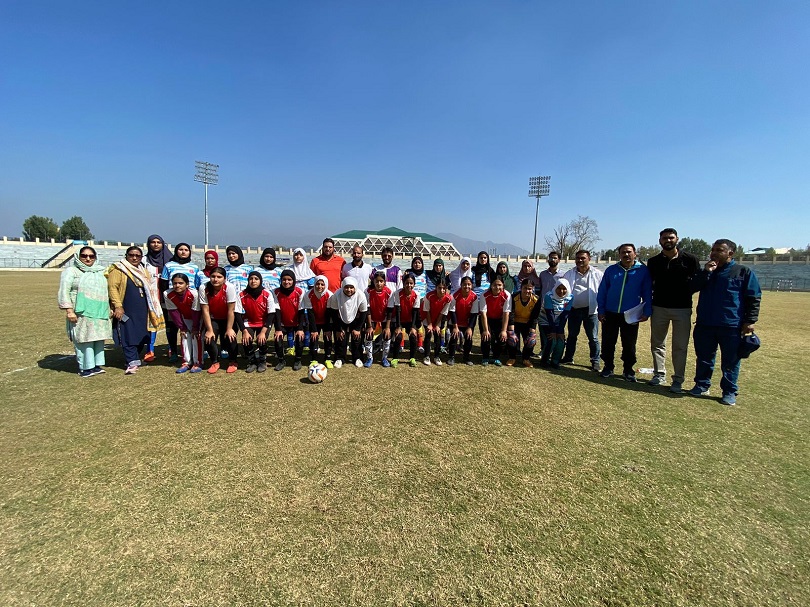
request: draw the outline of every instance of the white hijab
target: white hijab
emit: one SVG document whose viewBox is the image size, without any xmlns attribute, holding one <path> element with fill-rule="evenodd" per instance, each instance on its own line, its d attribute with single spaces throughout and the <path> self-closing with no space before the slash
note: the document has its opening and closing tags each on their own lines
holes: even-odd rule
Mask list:
<svg viewBox="0 0 810 607">
<path fill-rule="evenodd" d="M 293 263 L 292 270 L 294 273 L 296 282 L 309 280 L 315 276 L 314 272 L 310 269 L 305 251 L 301 248 L 296 248 L 293 252 L 293 256 L 296 252 L 300 252 L 303 256 L 303 261 L 300 263 Z"/>
<path fill-rule="evenodd" d="M 454 293 L 460 288 L 461 279 L 465 276 L 473 277 L 471 261 L 469 257 L 463 257 L 456 268 L 449 274 L 450 286 L 450 291 Z M 466 272 L 462 268 L 462 263 L 465 261 L 470 264 L 470 268 Z"/>
<path fill-rule="evenodd" d="M 311 290 L 314 295 L 319 299 L 325 296 L 331 297 L 332 293 L 328 289 L 328 279 L 322 275 L 318 275 L 315 279 L 313 286 Z M 317 292 L 314 287 L 319 281 L 323 281 L 326 288 L 324 290 L 320 295 Z"/>
<path fill-rule="evenodd" d="M 564 301 L 567 297 L 572 295 L 571 290 L 570 284 L 568 280 L 564 278 L 557 278 L 553 288 L 550 292 L 550 295 L 553 300 L 559 303 Z M 557 289 L 560 285 L 564 286 L 567 290 L 565 297 L 561 297 L 556 293 Z"/>
<path fill-rule="evenodd" d="M 357 286 L 357 282 L 354 278 L 349 276 L 342 280 L 341 287 L 329 300 L 328 306 L 334 309 L 337 309 L 342 321 L 347 324 L 351 324 L 357 316 L 358 312 L 367 310 L 366 296 L 361 293 Z M 343 288 L 350 285 L 355 288 L 354 294 L 350 297 L 344 293 Z"/>
</svg>

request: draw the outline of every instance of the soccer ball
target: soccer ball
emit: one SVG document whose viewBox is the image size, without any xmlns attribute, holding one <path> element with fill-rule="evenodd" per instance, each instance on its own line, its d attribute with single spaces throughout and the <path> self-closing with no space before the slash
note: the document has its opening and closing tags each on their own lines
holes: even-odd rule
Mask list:
<svg viewBox="0 0 810 607">
<path fill-rule="evenodd" d="M 311 383 L 321 383 L 327 376 L 327 369 L 324 365 L 315 363 L 308 368 L 308 377 Z"/>
</svg>

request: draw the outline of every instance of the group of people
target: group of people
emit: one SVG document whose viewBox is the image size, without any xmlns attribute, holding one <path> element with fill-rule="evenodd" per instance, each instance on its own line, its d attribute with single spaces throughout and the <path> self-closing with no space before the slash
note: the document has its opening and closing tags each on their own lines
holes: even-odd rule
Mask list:
<svg viewBox="0 0 810 607">
<path fill-rule="evenodd" d="M 466 257 L 449 273 L 440 259 L 434 259 L 430 270 L 417 255 L 406 269 L 394 264 L 394 250 L 385 247 L 380 265 L 365 263 L 363 247 L 355 245 L 349 262 L 335 253 L 333 239 L 324 239 L 320 255 L 308 262 L 304 249 L 293 250 L 293 263 L 285 268 L 276 263 L 276 250 L 264 248 L 257 266 L 248 265 L 239 246 L 226 247 L 227 264 L 221 265 L 216 250 L 205 251 L 203 268 L 191 261 L 191 246 L 180 242 L 171 253 L 160 235 L 149 236 L 146 254 L 139 246 L 128 247 L 124 259 L 108 267 L 96 266 L 96 250 L 84 245 L 61 277 L 58 301 L 66 313 L 68 334 L 75 347 L 80 377 L 104 373 L 104 342 L 112 338 L 122 349 L 128 375 L 154 359 L 156 335 L 165 327 L 171 362 L 178 363 L 177 373 L 199 373 L 208 359 L 207 373 L 236 372 L 240 343 L 248 373 L 266 371 L 269 346 L 274 347 L 277 372 L 284 369 L 290 356 L 293 370 L 300 370 L 305 349 L 315 362 L 322 353 L 325 366 L 338 369 L 347 361 L 359 367 L 371 367 L 377 352 L 382 367 L 397 367 L 404 347 L 408 366 L 451 364 L 472 365 L 473 335 L 478 328 L 482 366 L 515 365 L 531 366 L 535 347 L 540 341 L 540 365 L 554 368 L 573 363 L 580 331 L 585 326 L 591 368 L 605 378 L 613 377 L 616 345 L 621 336 L 622 377 L 635 383 L 636 345 L 639 323 L 650 320 L 654 374 L 650 385 L 665 385 L 666 338 L 672 325 L 672 392 L 682 392 L 691 324 L 693 292 L 700 291 L 694 335 L 697 363 L 693 395 L 708 395 L 717 349 L 721 351 L 722 403 L 736 403 L 740 340 L 757 321 L 761 292 L 754 272 L 734 261 L 735 243 L 725 239 L 714 242 L 710 261 L 701 269 L 697 258 L 678 249 L 677 231 L 668 227 L 660 233 L 661 253 L 643 264 L 638 261 L 633 243 L 619 247 L 619 262 L 602 271 L 592 265 L 589 251 L 577 251 L 574 268 L 565 273 L 559 270 L 560 254 L 552 251 L 547 258 L 548 268 L 538 272 L 528 259 L 515 276 L 504 261 L 492 268 L 487 252 L 481 251 L 474 262 Z"/>
</svg>

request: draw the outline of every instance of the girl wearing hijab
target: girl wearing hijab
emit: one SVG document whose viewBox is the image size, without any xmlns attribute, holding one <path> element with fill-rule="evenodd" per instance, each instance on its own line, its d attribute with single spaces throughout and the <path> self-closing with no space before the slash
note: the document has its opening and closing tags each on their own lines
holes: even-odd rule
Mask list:
<svg viewBox="0 0 810 607">
<path fill-rule="evenodd" d="M 461 279 L 465 276 L 472 277 L 471 265 L 471 261 L 469 257 L 463 257 L 460 262 L 458 267 L 453 270 L 449 275 L 451 292 L 455 293 L 461 287 Z"/>
<path fill-rule="evenodd" d="M 311 338 L 311 356 L 314 361 L 319 349 L 319 337 L 323 334 L 325 358 L 325 366 L 329 369 L 333 368 L 332 355 L 332 332 L 327 310 L 327 305 L 332 294 L 328 289 L 328 279 L 322 275 L 316 277 L 313 288 L 301 299 L 301 309 L 306 316 L 306 326 L 308 326 Z"/>
<path fill-rule="evenodd" d="M 242 312 L 240 297 L 234 286 L 226 281 L 226 271 L 221 266 L 212 270 L 209 276 L 209 281 L 198 293 L 199 304 L 202 315 L 202 328 L 204 332 L 205 347 L 212 362 L 207 371 L 210 375 L 216 373 L 220 368 L 217 343 L 218 338 L 223 350 L 227 352 L 229 361 L 226 373 L 235 373 L 237 369 L 236 315 Z"/>
<path fill-rule="evenodd" d="M 541 358 L 541 365 L 549 364 L 552 368 L 559 369 L 565 345 L 565 337 L 564 332 L 565 324 L 572 308 L 573 298 L 568 280 L 564 278 L 557 278 L 553 289 L 545 294 L 543 302 L 547 324 L 542 328 L 546 331 L 547 339 Z"/>
<path fill-rule="evenodd" d="M 528 368 L 534 367 L 529 358 L 533 355 L 533 349 L 536 344 L 536 334 L 535 327 L 542 305 L 541 299 L 534 294 L 532 282 L 526 278 L 521 285 L 520 291 L 512 298 L 512 310 L 509 320 L 507 343 L 509 359 L 506 366 L 514 366 L 521 339 L 523 340 L 522 361 L 524 366 Z"/>
<path fill-rule="evenodd" d="M 126 251 L 124 260 L 115 263 L 107 269 L 108 294 L 114 317 L 113 330 L 114 341 L 122 347 L 127 366 L 125 374 L 135 374 L 141 365 L 140 354 L 142 350 L 149 342 L 149 333 L 151 329 L 156 329 L 162 325 L 163 317 L 158 293 L 152 289 L 150 277 L 142 262 L 143 255 L 140 247 L 131 246 Z"/>
<path fill-rule="evenodd" d="M 443 260 L 438 258 L 433 260 L 433 270 L 425 270 L 426 286 L 426 293 L 434 290 L 437 283 L 442 280 L 449 286 L 451 285 L 449 277 L 445 270 Z"/>
<path fill-rule="evenodd" d="M 196 275 L 195 286 L 198 291 L 202 286 L 208 282 L 211 272 L 214 268 L 219 267 L 219 260 L 218 253 L 214 250 L 207 250 L 204 255 L 204 268 Z"/>
<path fill-rule="evenodd" d="M 160 291 L 164 292 L 170 288 L 172 277 L 177 273 L 184 273 L 189 279 L 189 284 L 196 284 L 196 278 L 200 271 L 197 265 L 191 262 L 191 246 L 187 243 L 181 242 L 176 245 L 172 259 L 166 262 L 162 271 L 160 281 Z M 169 363 L 176 363 L 179 359 L 177 345 L 178 328 L 171 319 L 167 319 L 166 324 L 166 331 L 170 354 Z"/>
<path fill-rule="evenodd" d="M 229 263 L 224 266 L 227 282 L 232 283 L 239 294 L 247 285 L 248 274 L 255 268 L 245 263 L 244 255 L 240 247 L 236 245 L 229 245 L 226 249 L 226 256 Z"/>
<path fill-rule="evenodd" d="M 150 276 L 153 288 L 158 291 L 163 305 L 163 292 L 160 288 L 160 280 L 165 264 L 172 260 L 172 255 L 166 246 L 164 240 L 160 235 L 152 234 L 147 238 L 147 254 L 144 260 L 144 265 Z M 144 362 L 152 362 L 155 358 L 154 350 L 156 341 L 157 331 L 150 331 L 150 339 L 148 351 L 143 358 Z M 164 314 L 167 319 L 168 315 Z"/>
<path fill-rule="evenodd" d="M 470 357 L 472 346 L 472 339 L 479 312 L 479 299 L 472 290 L 472 279 L 468 276 L 461 278 L 461 288 L 454 294 L 449 311 L 449 325 L 452 327 L 448 360 L 447 364 L 451 366 L 455 364 L 455 352 L 458 345 L 462 344 L 463 362 L 467 365 L 473 366 Z"/>
<path fill-rule="evenodd" d="M 240 297 L 243 313 L 236 316 L 236 321 L 242 335 L 241 339 L 245 356 L 248 361 L 247 373 L 257 372 L 261 373 L 266 372 L 267 338 L 274 321 L 276 310 L 276 301 L 272 293 L 263 287 L 263 281 L 262 274 L 255 270 L 248 275 L 248 285 L 245 290 L 240 293 Z"/>
<path fill-rule="evenodd" d="M 293 264 L 292 269 L 295 275 L 295 285 L 305 291 L 310 289 L 314 286 L 315 274 L 311 269 L 306 256 L 304 249 L 300 248 L 296 248 L 293 252 Z"/>
<path fill-rule="evenodd" d="M 525 280 L 529 280 L 532 285 L 534 291 L 541 300 L 544 294 L 538 292 L 540 288 L 541 283 L 540 279 L 535 270 L 533 263 L 528 258 L 522 262 L 520 270 L 516 278 L 516 283 L 522 287 L 522 285 Z"/>
<path fill-rule="evenodd" d="M 253 270 L 259 272 L 263 282 L 263 288 L 271 293 L 280 286 L 280 281 L 281 269 L 276 262 L 276 252 L 274 248 L 268 247 L 263 250 L 258 267 Z"/>
<path fill-rule="evenodd" d="M 330 298 L 327 304 L 336 340 L 334 367 L 341 368 L 346 354 L 347 339 L 350 340 L 351 355 L 356 367 L 363 367 L 362 354 L 362 332 L 366 319 L 368 308 L 366 298 L 362 292 L 358 289 L 356 280 L 352 277 L 345 277 L 342 282 L 341 289 Z"/>
<path fill-rule="evenodd" d="M 304 294 L 302 290 L 295 285 L 295 274 L 291 269 L 286 269 L 281 273 L 280 286 L 274 291 L 278 307 L 276 317 L 274 342 L 277 359 L 276 371 L 281 371 L 285 366 L 285 352 L 287 340 L 292 336 L 294 345 L 294 352 L 293 371 L 301 370 L 301 361 L 303 346 L 303 326 L 301 308 L 301 301 Z"/>
<path fill-rule="evenodd" d="M 62 272 L 58 294 L 58 306 L 66 312 L 66 327 L 68 337 L 74 346 L 80 377 L 87 377 L 106 372 L 102 368 L 105 364 L 104 341 L 112 338 L 107 282 L 103 274 L 104 269 L 100 264 L 96 265 L 97 255 L 95 249 L 89 246 L 83 246 L 74 256 L 73 265 Z"/>
<path fill-rule="evenodd" d="M 502 280 L 498 277 L 494 277 L 490 286 L 481 299 L 481 339 L 482 365 L 486 366 L 490 363 L 498 367 L 502 365 L 500 358 L 501 350 L 507 339 L 507 331 L 508 321 L 511 310 L 511 295 L 504 290 Z M 490 349 L 493 353 L 490 359 Z"/>
<path fill-rule="evenodd" d="M 480 297 L 488 290 L 495 277 L 495 273 L 489 262 L 489 254 L 485 251 L 480 251 L 477 257 L 477 263 L 472 267 L 473 285 L 474 292 Z"/>
<path fill-rule="evenodd" d="M 502 261 L 496 265 L 496 273 L 502 280 L 504 284 L 504 289 L 511 294 L 514 294 L 517 288 L 514 277 L 510 275 L 508 266 L 506 262 Z"/>
<path fill-rule="evenodd" d="M 416 367 L 417 335 L 417 329 L 420 323 L 420 316 L 421 300 L 414 289 L 415 279 L 409 271 L 403 275 L 403 287 L 392 294 L 388 303 L 388 312 L 386 320 L 386 330 L 394 330 L 394 336 L 401 330 L 408 335 L 410 348 L 409 366 Z M 390 354 L 390 361 L 383 358 L 382 367 L 397 367 L 399 354 L 402 346 L 399 337 L 394 339 Z"/>
<path fill-rule="evenodd" d="M 412 259 L 410 273 L 414 276 L 415 284 L 414 289 L 419 296 L 420 300 L 424 300 L 429 290 L 427 288 L 427 278 L 422 257 L 417 256 Z M 424 348 L 425 330 L 421 323 L 418 329 L 418 350 L 420 354 L 424 354 Z"/>
</svg>

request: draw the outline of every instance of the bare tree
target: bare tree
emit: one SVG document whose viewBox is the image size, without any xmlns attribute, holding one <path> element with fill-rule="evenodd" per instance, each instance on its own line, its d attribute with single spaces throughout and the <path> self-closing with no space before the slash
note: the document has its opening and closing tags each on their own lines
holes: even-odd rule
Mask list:
<svg viewBox="0 0 810 607">
<path fill-rule="evenodd" d="M 558 251 L 563 259 L 573 259 L 577 250 L 591 250 L 599 240 L 598 226 L 595 220 L 587 216 L 578 216 L 576 219 L 555 228 L 551 237 L 546 237 L 545 242 L 549 250 Z"/>
</svg>

